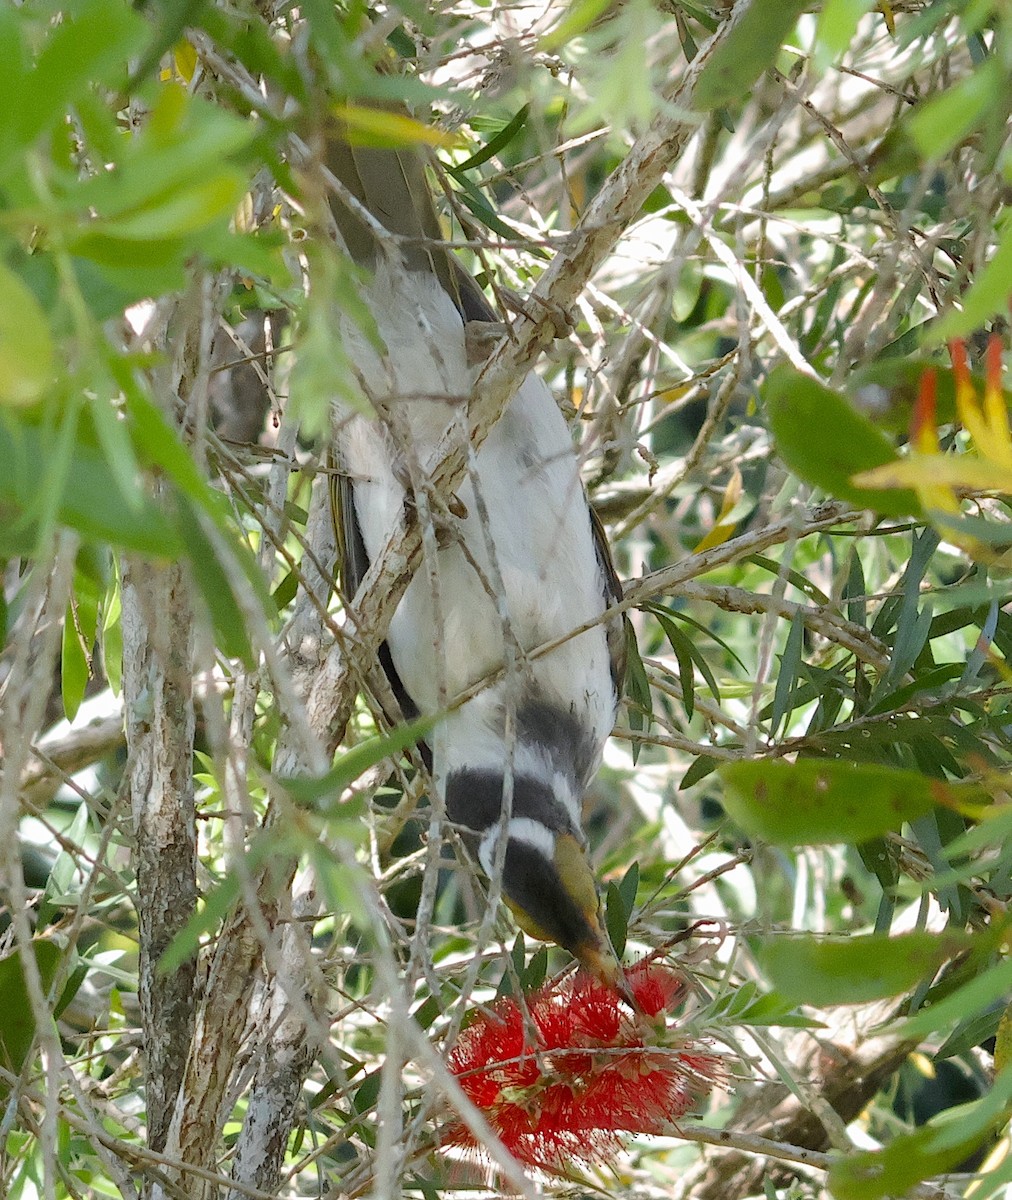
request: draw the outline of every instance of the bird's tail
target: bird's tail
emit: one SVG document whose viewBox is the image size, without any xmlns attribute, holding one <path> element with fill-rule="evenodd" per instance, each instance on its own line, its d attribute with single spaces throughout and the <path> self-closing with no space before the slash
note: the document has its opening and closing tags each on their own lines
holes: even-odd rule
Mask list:
<svg viewBox="0 0 1012 1200">
<path fill-rule="evenodd" d="M 433 272 L 466 321 L 494 321 L 496 317 L 475 281 L 463 268 L 452 251 L 446 247 L 426 171 L 428 151 L 417 144 L 394 148 L 356 144 L 337 133 L 328 144 L 327 167 L 343 186 L 393 238 L 385 239 L 335 191 L 331 197 L 331 207 L 339 233 L 351 258 L 367 267 L 375 266 L 378 255 L 395 247 L 408 270 Z"/>
</svg>

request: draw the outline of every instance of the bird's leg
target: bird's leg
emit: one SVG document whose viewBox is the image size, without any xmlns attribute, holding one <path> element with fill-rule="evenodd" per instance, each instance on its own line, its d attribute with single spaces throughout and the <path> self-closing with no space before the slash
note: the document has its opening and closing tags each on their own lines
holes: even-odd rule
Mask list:
<svg viewBox="0 0 1012 1200">
<path fill-rule="evenodd" d="M 566 339 L 573 331 L 577 324 L 577 317 L 575 311 L 565 309 L 560 305 L 552 302 L 541 296 L 533 295 L 530 300 L 540 307 L 552 322 L 555 339 Z M 527 312 L 528 317 L 533 318 L 531 313 Z"/>
<path fill-rule="evenodd" d="M 443 550 L 460 540 L 460 532 L 457 526 L 457 521 L 465 519 L 468 514 L 466 507 L 456 494 L 445 498 L 438 496 L 427 480 L 421 484 L 425 489 L 427 501 L 426 508 L 434 530 L 438 549 Z M 411 525 L 418 517 L 419 506 L 416 497 L 415 487 L 405 487 L 404 504 L 405 525 Z"/>
<path fill-rule="evenodd" d="M 576 326 L 578 319 L 574 310 L 568 310 L 559 305 L 535 293 L 526 299 L 509 289 L 499 289 L 497 294 L 510 310 L 533 321 L 539 319 L 535 307 L 548 316 L 552 323 L 554 338 L 559 339 L 567 338 Z"/>
<path fill-rule="evenodd" d="M 476 366 L 486 361 L 499 343 L 508 333 L 508 327 L 504 322 L 471 320 L 464 325 L 466 359 L 469 366 Z"/>
<path fill-rule="evenodd" d="M 475 366 L 486 361 L 500 341 L 509 334 L 510 328 L 505 322 L 472 320 L 465 323 L 465 348 L 468 365 Z M 525 301 L 514 292 L 506 291 L 503 294 L 510 309 L 532 320 L 536 319 L 530 307 L 533 302 L 547 313 L 552 323 L 554 339 L 567 338 L 577 324 L 575 314 L 538 296 L 532 297 L 530 301 Z"/>
</svg>

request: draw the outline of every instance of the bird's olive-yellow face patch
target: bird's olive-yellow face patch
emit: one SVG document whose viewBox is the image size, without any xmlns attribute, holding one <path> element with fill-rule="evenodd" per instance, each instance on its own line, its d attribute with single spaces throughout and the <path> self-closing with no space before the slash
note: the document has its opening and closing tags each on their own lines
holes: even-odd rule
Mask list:
<svg viewBox="0 0 1012 1200">
<path fill-rule="evenodd" d="M 592 926 L 597 926 L 599 905 L 596 883 L 584 849 L 571 834 L 563 834 L 556 837 L 555 852 L 555 867 L 567 892 L 585 915 Z"/>
<path fill-rule="evenodd" d="M 556 837 L 553 867 L 559 883 L 574 907 L 582 915 L 583 935 L 572 941 L 566 939 L 565 946 L 590 973 L 604 982 L 613 983 L 620 977 L 620 967 L 602 924 L 595 880 L 583 848 L 576 838 L 568 834 L 561 834 Z M 520 907 L 507 896 L 505 900 L 525 934 L 543 941 L 557 941 L 559 936 L 546 929 L 529 913 Z"/>
</svg>

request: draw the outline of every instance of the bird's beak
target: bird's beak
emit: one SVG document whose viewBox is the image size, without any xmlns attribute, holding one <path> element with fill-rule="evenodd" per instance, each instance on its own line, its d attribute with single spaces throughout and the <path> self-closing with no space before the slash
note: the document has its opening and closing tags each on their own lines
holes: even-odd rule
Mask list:
<svg viewBox="0 0 1012 1200">
<path fill-rule="evenodd" d="M 590 975 L 605 987 L 616 992 L 637 1011 L 638 1007 L 626 982 L 625 975 L 605 927 L 595 879 L 583 847 L 570 834 L 557 837 L 555 852 L 555 863 L 560 883 L 585 918 L 580 936 L 564 946 Z"/>
<path fill-rule="evenodd" d="M 595 930 L 600 936 L 584 944 L 573 947 L 571 951 L 581 966 L 585 970 L 596 980 L 609 990 L 614 992 L 637 1013 L 642 1011 L 628 983 L 623 969 L 605 930 L 598 920 L 595 924 Z"/>
</svg>

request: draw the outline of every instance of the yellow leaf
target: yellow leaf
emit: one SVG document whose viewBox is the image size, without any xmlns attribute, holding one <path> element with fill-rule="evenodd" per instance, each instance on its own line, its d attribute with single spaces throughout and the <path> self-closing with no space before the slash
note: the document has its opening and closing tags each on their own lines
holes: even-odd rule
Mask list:
<svg viewBox="0 0 1012 1200">
<path fill-rule="evenodd" d="M 984 413 L 992 436 L 987 445 L 978 446 L 980 452 L 1007 468 L 1012 470 L 1012 436 L 1009 425 L 1009 416 L 1002 389 L 1002 345 L 997 335 L 991 334 L 986 354 L 986 381 L 984 397 Z"/>
<path fill-rule="evenodd" d="M 741 499 L 743 491 L 742 476 L 736 467 L 726 488 L 717 521 L 707 534 L 694 548 L 693 553 L 698 553 L 722 544 L 732 536 L 741 514 L 735 511 Z"/>
<path fill-rule="evenodd" d="M 47 319 L 33 292 L 12 272 L 0 262 L 0 405 L 22 406 L 32 404 L 39 400 L 52 382 L 54 371 L 54 349 Z"/>
<path fill-rule="evenodd" d="M 253 200 L 252 194 L 247 190 L 240 201 L 235 213 L 234 220 L 236 231 L 241 233 L 252 232 L 255 226 Z"/>
<path fill-rule="evenodd" d="M 1006 1008 L 1000 1020 L 996 1033 L 994 1055 L 994 1067 L 996 1073 L 1005 1069 L 1012 1063 L 1012 1002 Z"/>
<path fill-rule="evenodd" d="M 934 487 L 943 487 L 1004 493 L 1012 493 L 1012 469 L 991 461 L 965 456 L 922 455 L 913 453 L 907 457 L 855 475 L 852 482 L 859 487 L 928 489 Z"/>
<path fill-rule="evenodd" d="M 349 104 L 338 104 L 333 111 L 335 116 L 343 125 L 343 135 L 350 144 L 395 148 L 415 144 L 423 144 L 450 149 L 459 143 L 457 137 L 420 122 L 401 112 Z"/>
<path fill-rule="evenodd" d="M 666 404 L 672 403 L 682 398 L 690 389 L 693 385 L 689 383 L 680 383 L 659 392 L 655 395 L 654 399 L 661 403 Z"/>
<path fill-rule="evenodd" d="M 177 73 L 187 83 L 191 83 L 197 64 L 197 56 L 194 48 L 187 40 L 181 40 L 175 47 L 173 53 L 174 64 Z"/>
</svg>

